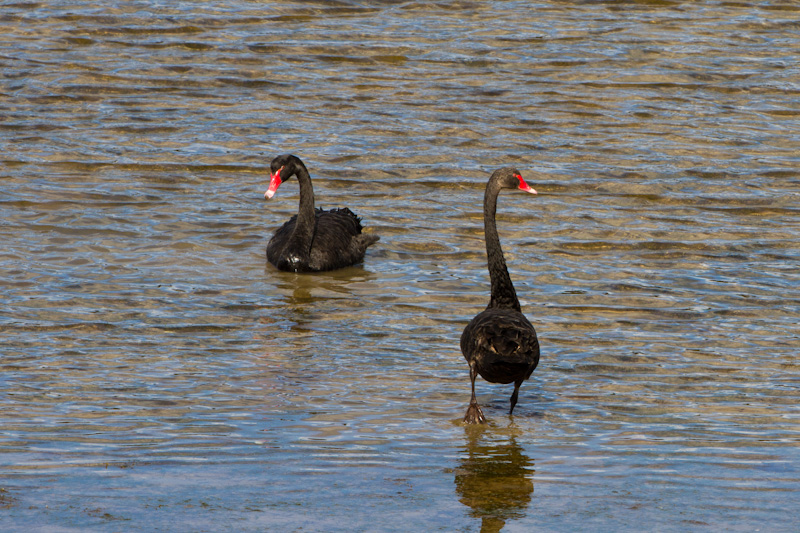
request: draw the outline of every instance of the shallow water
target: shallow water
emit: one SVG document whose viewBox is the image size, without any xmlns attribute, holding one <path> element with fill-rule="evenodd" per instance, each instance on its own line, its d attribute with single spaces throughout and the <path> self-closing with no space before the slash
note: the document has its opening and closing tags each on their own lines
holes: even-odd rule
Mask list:
<svg viewBox="0 0 800 533">
<path fill-rule="evenodd" d="M 794 2 L 276 2 L 268 4 L 231 1 L 220 3 L 8 3 L 0 10 L 0 145 L 0 287 L 0 380 L 0 527 L 5 531 L 164 530 L 405 531 L 656 530 L 797 530 L 800 481 L 799 271 L 800 9 Z M 515 165 L 540 195 L 502 194 L 498 214 L 501 240 L 524 310 L 539 332 L 543 361 L 522 390 L 513 420 L 506 414 L 512 387 L 477 383 L 488 426 L 468 429 L 460 423 L 469 398 L 468 370 L 457 345 L 462 328 L 489 300 L 480 215 L 483 187 L 492 169 Z M 320 207 L 350 206 L 380 238 L 361 266 L 319 275 L 285 274 L 264 264 L 267 237 L 297 209 L 297 184 L 291 180 L 269 203 L 263 200 L 271 157 L 290 151 L 306 160 Z"/>
</svg>

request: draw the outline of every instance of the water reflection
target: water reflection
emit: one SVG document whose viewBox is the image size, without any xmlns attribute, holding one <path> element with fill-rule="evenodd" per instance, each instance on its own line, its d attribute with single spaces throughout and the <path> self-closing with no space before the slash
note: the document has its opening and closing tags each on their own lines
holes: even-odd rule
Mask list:
<svg viewBox="0 0 800 533">
<path fill-rule="evenodd" d="M 332 273 L 320 273 L 313 275 L 281 272 L 268 265 L 265 269 L 265 277 L 271 287 L 267 289 L 273 298 L 274 305 L 270 306 L 270 322 L 286 320 L 293 325 L 291 330 L 307 334 L 313 330 L 320 317 L 335 321 L 347 316 L 347 312 L 359 304 L 361 288 L 369 286 L 369 282 L 374 278 L 374 274 L 359 267 L 341 269 Z"/>
<path fill-rule="evenodd" d="M 455 475 L 456 490 L 462 503 L 471 508 L 471 515 L 482 520 L 481 532 L 496 532 L 502 529 L 507 520 L 523 518 L 530 503 L 534 489 L 533 481 L 534 463 L 526 454 L 513 435 L 501 438 L 488 427 L 465 427 L 467 441 L 466 455 L 461 459 Z"/>
<path fill-rule="evenodd" d="M 360 266 L 346 268 L 331 272 L 317 273 L 313 275 L 281 272 L 268 265 L 265 268 L 265 278 L 275 285 L 276 292 L 283 297 L 284 305 L 305 307 L 320 301 L 328 300 L 332 298 L 352 298 L 354 287 L 358 287 L 359 283 L 366 282 L 375 279 L 375 275 Z"/>
</svg>

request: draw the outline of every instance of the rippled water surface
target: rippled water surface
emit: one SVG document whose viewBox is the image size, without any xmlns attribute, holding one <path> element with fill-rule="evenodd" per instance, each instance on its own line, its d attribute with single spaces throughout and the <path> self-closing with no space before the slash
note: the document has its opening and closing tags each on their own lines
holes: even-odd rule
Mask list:
<svg viewBox="0 0 800 533">
<path fill-rule="evenodd" d="M 432 531 L 797 530 L 800 495 L 800 272 L 800 5 L 788 1 L 446 2 L 4 2 L 0 11 L 0 304 L 0 528 L 4 531 Z M 523 308 L 539 332 L 543 360 L 522 391 L 513 420 L 507 413 L 511 387 L 477 382 L 489 425 L 470 429 L 459 423 L 469 400 L 468 369 L 457 344 L 464 325 L 489 302 L 481 216 L 483 188 L 492 169 L 516 166 L 540 195 L 502 194 L 498 216 L 501 238 Z M 297 153 L 309 167 L 320 207 L 350 206 L 381 239 L 358 267 L 317 275 L 286 274 L 266 265 L 264 251 L 270 233 L 297 210 L 297 182 L 290 180 L 270 202 L 263 200 L 272 156 Z"/>
</svg>

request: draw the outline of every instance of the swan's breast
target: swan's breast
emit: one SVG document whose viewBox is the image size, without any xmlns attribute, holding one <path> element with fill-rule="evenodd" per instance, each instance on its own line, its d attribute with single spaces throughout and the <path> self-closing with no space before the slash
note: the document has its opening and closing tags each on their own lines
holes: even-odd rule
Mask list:
<svg viewBox="0 0 800 533">
<path fill-rule="evenodd" d="M 305 262 L 299 255 L 295 254 L 288 254 L 281 257 L 281 264 L 279 267 L 280 269 L 295 272 L 300 272 L 306 270 L 305 266 Z"/>
</svg>

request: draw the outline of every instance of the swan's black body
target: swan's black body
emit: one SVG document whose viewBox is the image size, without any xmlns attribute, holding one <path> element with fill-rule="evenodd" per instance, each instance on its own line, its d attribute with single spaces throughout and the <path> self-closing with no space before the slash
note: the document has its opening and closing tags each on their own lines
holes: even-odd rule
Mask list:
<svg viewBox="0 0 800 533">
<path fill-rule="evenodd" d="M 460 343 L 462 352 L 470 367 L 472 394 L 470 404 L 464 419 L 468 423 L 484 423 L 485 418 L 477 402 L 475 394 L 475 379 L 478 374 L 488 381 L 494 383 L 515 383 L 514 391 L 510 399 L 512 414 L 518 398 L 519 387 L 533 372 L 539 361 L 539 343 L 533 326 L 521 312 L 519 301 L 509 275 L 498 236 L 495 219 L 497 200 L 501 188 L 518 188 L 527 192 L 536 193 L 524 181 L 517 169 L 503 168 L 493 173 L 487 185 L 484 200 L 484 223 L 488 265 L 491 281 L 491 300 L 486 309 L 471 320 L 462 334 Z"/>
<path fill-rule="evenodd" d="M 363 234 L 360 218 L 347 208 L 334 209 L 327 211 L 314 208 L 314 196 L 309 173 L 301 160 L 294 155 L 283 155 L 275 158 L 271 163 L 271 184 L 264 197 L 271 198 L 281 183 L 296 175 L 300 188 L 299 212 L 277 230 L 269 242 L 266 251 L 268 261 L 280 270 L 296 272 L 309 272 L 333 270 L 356 264 L 363 260 L 366 248 L 378 240 L 378 235 Z"/>
</svg>

